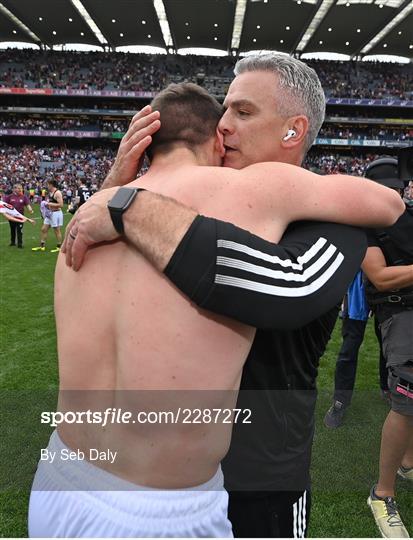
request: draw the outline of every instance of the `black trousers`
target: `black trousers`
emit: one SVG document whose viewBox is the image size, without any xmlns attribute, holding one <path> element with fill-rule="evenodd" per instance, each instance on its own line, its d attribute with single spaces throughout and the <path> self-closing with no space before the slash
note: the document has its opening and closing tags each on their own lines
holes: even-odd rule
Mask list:
<svg viewBox="0 0 413 540">
<path fill-rule="evenodd" d="M 15 221 L 9 221 L 10 231 L 10 243 L 12 244 L 16 244 L 16 235 L 17 237 L 17 243 L 20 247 L 22 245 L 23 229 L 23 223 L 13 222 Z"/>
<path fill-rule="evenodd" d="M 309 521 L 311 505 L 311 492 L 308 490 L 303 492 L 292 492 L 286 491 L 253 493 L 243 492 L 229 492 L 229 503 L 228 516 L 232 524 L 234 536 L 240 538 L 250 537 L 255 538 L 294 538 L 307 537 L 307 525 Z"/>
<path fill-rule="evenodd" d="M 342 344 L 336 362 L 335 381 L 334 400 L 341 401 L 346 407 L 350 404 L 354 387 L 356 375 L 359 349 L 363 341 L 367 321 L 356 320 L 348 318 L 344 318 L 342 322 Z"/>
</svg>

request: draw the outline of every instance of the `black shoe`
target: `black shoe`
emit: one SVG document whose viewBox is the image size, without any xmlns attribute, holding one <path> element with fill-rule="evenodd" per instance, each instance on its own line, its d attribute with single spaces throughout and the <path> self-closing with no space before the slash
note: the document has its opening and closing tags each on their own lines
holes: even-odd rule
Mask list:
<svg viewBox="0 0 413 540">
<path fill-rule="evenodd" d="M 334 401 L 333 404 L 327 412 L 324 418 L 324 425 L 328 428 L 335 429 L 341 426 L 343 422 L 345 410 L 344 404 L 339 401 Z"/>
<path fill-rule="evenodd" d="M 21 249 L 23 248 L 23 245 L 21 244 L 20 243 L 17 247 Z"/>
<path fill-rule="evenodd" d="M 9 247 L 14 247 L 17 245 L 15 243 L 11 243 L 10 242 Z"/>
</svg>

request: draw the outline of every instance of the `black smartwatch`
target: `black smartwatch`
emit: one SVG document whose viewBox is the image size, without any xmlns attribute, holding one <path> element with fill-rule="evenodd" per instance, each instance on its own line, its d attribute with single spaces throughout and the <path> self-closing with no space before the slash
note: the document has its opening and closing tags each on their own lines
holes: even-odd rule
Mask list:
<svg viewBox="0 0 413 540">
<path fill-rule="evenodd" d="M 114 197 L 108 202 L 108 207 L 110 214 L 114 227 L 119 234 L 124 235 L 124 228 L 122 215 L 130 206 L 134 200 L 136 196 L 139 191 L 146 191 L 141 188 L 131 188 L 121 187 L 116 193 Z"/>
</svg>

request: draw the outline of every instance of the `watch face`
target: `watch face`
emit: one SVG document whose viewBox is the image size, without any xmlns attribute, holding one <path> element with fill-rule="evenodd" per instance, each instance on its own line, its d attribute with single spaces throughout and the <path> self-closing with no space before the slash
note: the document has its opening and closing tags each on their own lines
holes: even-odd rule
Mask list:
<svg viewBox="0 0 413 540">
<path fill-rule="evenodd" d="M 109 208 L 117 209 L 121 210 L 126 208 L 128 204 L 131 200 L 136 194 L 136 190 L 129 188 L 120 188 L 115 195 L 108 204 Z"/>
</svg>

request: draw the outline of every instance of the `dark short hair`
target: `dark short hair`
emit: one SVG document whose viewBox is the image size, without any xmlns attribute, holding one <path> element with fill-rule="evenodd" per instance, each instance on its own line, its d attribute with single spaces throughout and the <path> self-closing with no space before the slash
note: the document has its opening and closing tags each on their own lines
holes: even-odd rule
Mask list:
<svg viewBox="0 0 413 540">
<path fill-rule="evenodd" d="M 181 83 L 177 84 L 171 84 L 157 95 L 151 103 L 152 109 L 161 113 L 161 128 L 152 136 L 152 142 L 147 151 L 149 158 L 152 159 L 154 155 L 159 152 L 165 153 L 170 151 L 178 145 L 184 145 L 190 149 L 194 150 L 215 135 L 217 125 L 223 113 L 223 106 L 204 89 L 194 83 Z"/>
<path fill-rule="evenodd" d="M 46 182 L 50 185 L 51 185 L 56 188 L 58 187 L 58 183 L 57 181 L 53 179 L 50 179 Z"/>
</svg>

